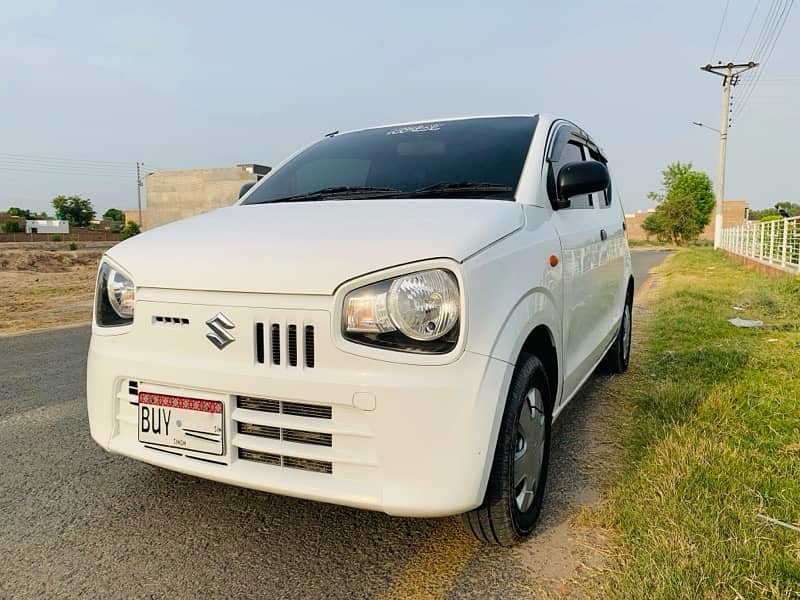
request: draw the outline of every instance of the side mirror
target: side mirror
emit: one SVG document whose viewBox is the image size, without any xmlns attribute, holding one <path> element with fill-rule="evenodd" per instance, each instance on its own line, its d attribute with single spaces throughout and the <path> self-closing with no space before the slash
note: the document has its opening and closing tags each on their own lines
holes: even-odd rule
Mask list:
<svg viewBox="0 0 800 600">
<path fill-rule="evenodd" d="M 240 199 L 258 182 L 256 181 L 251 181 L 243 184 L 240 189 L 239 192 L 238 198 Z"/>
<path fill-rule="evenodd" d="M 598 161 L 589 160 L 567 163 L 559 170 L 557 178 L 557 208 L 564 208 L 569 207 L 569 199 L 575 196 L 597 192 L 606 189 L 610 184 L 610 177 L 606 166 Z"/>
</svg>

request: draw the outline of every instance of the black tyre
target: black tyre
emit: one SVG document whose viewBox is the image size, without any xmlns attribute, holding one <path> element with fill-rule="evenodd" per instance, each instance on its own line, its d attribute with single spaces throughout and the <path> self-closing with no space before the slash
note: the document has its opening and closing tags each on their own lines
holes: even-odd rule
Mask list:
<svg viewBox="0 0 800 600">
<path fill-rule="evenodd" d="M 632 296 L 629 294 L 626 301 L 618 333 L 613 344 L 605 356 L 601 365 L 601 371 L 606 373 L 617 374 L 625 372 L 629 366 L 632 334 Z"/>
<path fill-rule="evenodd" d="M 484 500 L 481 506 L 462 515 L 462 520 L 467 529 L 482 542 L 505 546 L 510 546 L 525 540 L 532 534 L 540 513 L 544 494 L 549 457 L 552 417 L 552 404 L 547 376 L 542 363 L 534 355 L 522 354 L 513 376 L 500 429 L 491 472 Z"/>
</svg>

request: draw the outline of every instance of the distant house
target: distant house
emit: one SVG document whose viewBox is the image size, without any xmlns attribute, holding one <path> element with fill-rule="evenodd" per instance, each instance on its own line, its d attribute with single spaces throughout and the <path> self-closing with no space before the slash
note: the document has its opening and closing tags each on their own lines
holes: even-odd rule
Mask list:
<svg viewBox="0 0 800 600">
<path fill-rule="evenodd" d="M 48 220 L 26 220 L 25 225 L 25 232 L 28 233 L 68 234 L 70 230 L 68 221 L 64 220 L 46 219 Z"/>
</svg>

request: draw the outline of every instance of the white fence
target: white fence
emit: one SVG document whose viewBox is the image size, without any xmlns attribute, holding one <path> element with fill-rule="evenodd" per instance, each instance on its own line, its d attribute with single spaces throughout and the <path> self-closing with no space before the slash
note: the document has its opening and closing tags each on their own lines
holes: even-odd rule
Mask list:
<svg viewBox="0 0 800 600">
<path fill-rule="evenodd" d="M 764 262 L 791 272 L 800 272 L 800 216 L 785 219 L 762 222 L 747 222 L 738 226 L 724 229 L 722 233 L 721 247 L 735 254 Z"/>
</svg>

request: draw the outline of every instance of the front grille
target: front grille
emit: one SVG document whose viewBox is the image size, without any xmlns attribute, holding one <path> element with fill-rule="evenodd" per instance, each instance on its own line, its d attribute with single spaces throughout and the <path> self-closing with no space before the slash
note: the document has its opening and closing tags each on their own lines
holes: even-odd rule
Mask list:
<svg viewBox="0 0 800 600">
<path fill-rule="evenodd" d="M 264 327 L 263 323 L 256 323 L 256 351 L 257 361 L 259 364 L 263 364 L 265 359 L 264 354 Z"/>
<path fill-rule="evenodd" d="M 283 429 L 279 427 L 248 423 L 239 422 L 237 428 L 238 432 L 243 434 L 297 443 L 332 447 L 332 435 L 329 433 L 314 432 L 294 429 Z"/>
<path fill-rule="evenodd" d="M 329 433 L 314 432 L 291 429 L 282 429 L 281 436 L 283 441 L 331 447 L 332 445 L 332 435 Z"/>
<path fill-rule="evenodd" d="M 239 448 L 238 453 L 239 459 L 248 460 L 270 465 L 328 474 L 332 474 L 332 468 L 333 466 L 331 462 L 312 459 L 308 459 L 289 456 L 283 456 L 275 454 L 257 451 L 243 449 Z"/>
<path fill-rule="evenodd" d="M 240 408 L 272 413 L 280 413 L 280 402 L 276 400 L 268 399 L 254 398 L 246 396 L 237 396 L 237 406 Z"/>
<path fill-rule="evenodd" d="M 288 349 L 288 361 L 290 366 L 295 367 L 297 366 L 297 330 L 296 325 L 288 325 L 288 339 L 287 343 Z"/>
<path fill-rule="evenodd" d="M 171 316 L 153 316 L 152 319 L 153 324 L 178 325 L 189 325 L 190 323 L 189 319 L 187 318 Z"/>
<path fill-rule="evenodd" d="M 281 431 L 280 427 L 238 422 L 238 432 L 240 433 L 273 439 L 281 439 Z"/>
<path fill-rule="evenodd" d="M 281 361 L 280 342 L 280 326 L 277 324 L 273 324 L 271 328 L 271 342 L 272 364 L 276 365 L 280 365 Z"/>
<path fill-rule="evenodd" d="M 325 461 L 311 459 L 307 459 L 288 456 L 283 456 L 283 465 L 284 467 L 329 474 L 332 474 L 332 463 Z"/>
<path fill-rule="evenodd" d="M 253 461 L 277 466 L 281 466 L 281 456 L 269 453 L 254 451 L 239 448 L 238 453 L 238 457 L 241 459 Z"/>
<path fill-rule="evenodd" d="M 330 406 L 316 405 L 292 402 L 282 402 L 282 412 L 285 414 L 303 417 L 326 419 L 332 419 L 332 407 Z"/>
<path fill-rule="evenodd" d="M 256 398 L 248 396 L 236 396 L 237 407 L 245 409 L 254 410 L 263 412 L 276 413 L 302 417 L 325 419 L 332 420 L 332 406 L 318 405 L 268 399 Z"/>
<path fill-rule="evenodd" d="M 286 344 L 285 350 L 286 356 L 283 356 L 282 335 L 282 328 L 280 324 L 276 323 L 271 324 L 269 328 L 269 340 L 266 339 L 265 323 L 255 323 L 255 340 L 256 360 L 257 364 L 264 364 L 266 359 L 265 352 L 268 346 L 270 355 L 270 364 L 275 365 L 281 365 L 284 358 L 288 367 L 295 367 L 299 366 L 300 345 L 302 344 L 303 365 L 307 368 L 314 368 L 316 355 L 314 326 L 308 324 L 302 329 L 303 335 L 298 337 L 298 324 L 289 324 L 286 328 L 285 336 Z"/>
<path fill-rule="evenodd" d="M 305 326 L 305 363 L 307 368 L 314 368 L 315 364 L 315 351 L 314 326 Z"/>
</svg>

